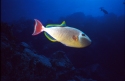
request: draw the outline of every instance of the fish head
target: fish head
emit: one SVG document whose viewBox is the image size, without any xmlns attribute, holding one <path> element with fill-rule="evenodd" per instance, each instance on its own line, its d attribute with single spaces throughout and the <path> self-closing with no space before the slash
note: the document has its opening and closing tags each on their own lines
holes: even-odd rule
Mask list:
<svg viewBox="0 0 125 81">
<path fill-rule="evenodd" d="M 79 34 L 79 41 L 83 48 L 84 47 L 85 47 L 91 44 L 91 40 L 86 34 L 82 32 L 82 33 Z"/>
</svg>

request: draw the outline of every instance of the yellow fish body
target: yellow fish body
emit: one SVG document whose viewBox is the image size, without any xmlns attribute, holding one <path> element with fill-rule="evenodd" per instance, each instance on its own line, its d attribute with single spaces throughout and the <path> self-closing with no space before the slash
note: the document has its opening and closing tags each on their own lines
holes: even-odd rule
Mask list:
<svg viewBox="0 0 125 81">
<path fill-rule="evenodd" d="M 54 42 L 56 41 L 60 42 L 65 45 L 70 47 L 74 47 L 79 48 L 85 47 L 91 44 L 91 40 L 90 39 L 86 34 L 79 30 L 75 28 L 66 26 L 64 21 L 60 26 L 59 24 L 51 25 L 47 25 L 46 29 L 39 20 L 35 19 L 35 24 L 34 31 L 32 35 L 36 35 L 44 31 L 45 31 L 45 34 L 48 39 Z"/>
</svg>

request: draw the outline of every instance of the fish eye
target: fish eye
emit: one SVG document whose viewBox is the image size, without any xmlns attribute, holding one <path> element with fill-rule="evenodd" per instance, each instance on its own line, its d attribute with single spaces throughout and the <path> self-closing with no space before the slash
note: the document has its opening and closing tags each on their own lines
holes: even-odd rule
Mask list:
<svg viewBox="0 0 125 81">
<path fill-rule="evenodd" d="M 85 36 L 85 34 L 82 34 L 82 36 Z"/>
</svg>

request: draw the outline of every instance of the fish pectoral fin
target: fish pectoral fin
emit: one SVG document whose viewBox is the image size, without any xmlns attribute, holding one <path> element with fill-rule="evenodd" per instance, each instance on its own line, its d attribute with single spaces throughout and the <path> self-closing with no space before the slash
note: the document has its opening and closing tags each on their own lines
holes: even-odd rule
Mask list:
<svg viewBox="0 0 125 81">
<path fill-rule="evenodd" d="M 78 36 L 77 35 L 73 35 L 72 37 L 74 41 L 78 41 Z"/>
<path fill-rule="evenodd" d="M 57 42 L 57 40 L 55 39 L 47 33 L 45 32 L 44 31 L 45 36 L 51 41 L 53 42 Z"/>
</svg>

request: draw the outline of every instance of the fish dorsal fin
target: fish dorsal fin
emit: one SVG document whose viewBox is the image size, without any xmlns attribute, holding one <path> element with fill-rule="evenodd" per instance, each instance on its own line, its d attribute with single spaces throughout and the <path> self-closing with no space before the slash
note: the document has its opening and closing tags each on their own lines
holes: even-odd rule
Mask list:
<svg viewBox="0 0 125 81">
<path fill-rule="evenodd" d="M 60 24 L 49 24 L 45 27 L 47 28 L 52 27 L 65 27 L 66 25 L 65 21 L 64 21 Z"/>
<path fill-rule="evenodd" d="M 46 32 L 44 32 L 44 34 L 47 38 L 48 39 L 53 42 L 57 42 L 57 40 L 55 39 Z"/>
<path fill-rule="evenodd" d="M 66 26 L 66 22 L 64 20 L 61 24 L 61 27 L 65 27 Z"/>
<path fill-rule="evenodd" d="M 61 25 L 59 24 L 49 24 L 45 27 L 47 28 L 52 27 L 59 27 Z"/>
</svg>

